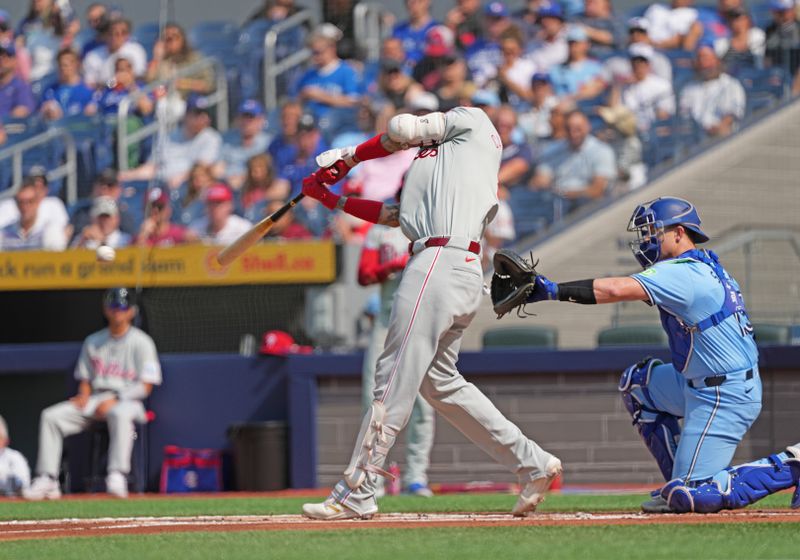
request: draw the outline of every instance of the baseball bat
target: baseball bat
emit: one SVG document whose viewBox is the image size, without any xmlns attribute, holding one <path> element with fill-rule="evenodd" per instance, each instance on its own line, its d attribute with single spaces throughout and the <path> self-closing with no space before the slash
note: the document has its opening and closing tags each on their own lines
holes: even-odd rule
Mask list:
<svg viewBox="0 0 800 560">
<path fill-rule="evenodd" d="M 257 223 L 249 230 L 243 234 L 232 243 L 225 247 L 217 256 L 217 262 L 222 266 L 226 266 L 230 264 L 261 239 L 283 215 L 294 207 L 304 198 L 304 194 L 300 193 L 276 211 Z"/>
</svg>

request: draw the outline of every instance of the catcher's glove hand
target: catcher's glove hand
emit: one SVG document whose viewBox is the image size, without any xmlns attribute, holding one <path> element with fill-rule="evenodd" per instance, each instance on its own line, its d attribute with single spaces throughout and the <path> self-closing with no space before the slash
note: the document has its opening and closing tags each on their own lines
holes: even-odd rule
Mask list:
<svg viewBox="0 0 800 560">
<path fill-rule="evenodd" d="M 500 249 L 494 254 L 493 263 L 495 271 L 492 278 L 491 287 L 491 296 L 494 310 L 500 318 L 516 308 L 518 315 L 522 317 L 522 309 L 526 303 L 557 299 L 558 293 L 557 285 L 535 271 L 538 262 L 529 262 L 514 252 L 504 249 Z"/>
</svg>

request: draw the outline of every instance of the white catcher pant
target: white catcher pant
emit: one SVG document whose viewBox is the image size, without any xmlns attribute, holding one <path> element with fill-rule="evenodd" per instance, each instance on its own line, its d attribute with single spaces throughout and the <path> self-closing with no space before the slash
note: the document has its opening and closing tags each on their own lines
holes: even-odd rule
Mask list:
<svg viewBox="0 0 800 560">
<path fill-rule="evenodd" d="M 434 247 L 423 250 L 411 258 L 405 270 L 395 298 L 384 350 L 377 364 L 374 397 L 385 405 L 384 425 L 398 433 L 408 421 L 418 392 L 446 419 L 467 437 L 508 470 L 517 474 L 521 483 L 545 476 L 545 465 L 552 456 L 523 434 L 518 427 L 503 416 L 486 396 L 458 372 L 456 363 L 463 333 L 476 314 L 483 292 L 483 279 L 479 256 L 460 249 L 449 247 Z M 360 514 L 375 510 L 374 494 L 376 475 L 369 473 L 365 483 L 352 491 L 343 480 L 336 484 L 331 496 Z M 376 458 L 382 467 L 384 456 Z"/>
<path fill-rule="evenodd" d="M 109 394 L 99 394 L 90 396 L 90 401 L 82 411 L 71 402 L 65 401 L 51 406 L 43 410 L 41 416 L 37 467 L 36 471 L 38 475 L 48 475 L 57 479 L 60 468 L 64 438 L 81 432 L 88 428 L 93 420 L 92 416 L 99 402 L 113 396 Z M 139 401 L 121 401 L 108 411 L 106 420 L 109 433 L 108 472 L 117 471 L 125 474 L 129 474 L 135 430 L 134 422 L 143 422 L 145 418 L 144 405 Z"/>
</svg>

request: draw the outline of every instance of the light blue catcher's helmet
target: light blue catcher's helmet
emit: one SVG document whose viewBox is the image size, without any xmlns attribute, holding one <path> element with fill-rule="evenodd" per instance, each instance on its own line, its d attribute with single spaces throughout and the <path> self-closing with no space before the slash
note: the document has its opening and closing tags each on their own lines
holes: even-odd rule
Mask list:
<svg viewBox="0 0 800 560">
<path fill-rule="evenodd" d="M 637 234 L 636 239 L 630 242 L 631 249 L 638 262 L 646 269 L 657 262 L 661 255 L 661 243 L 658 237 L 671 225 L 681 225 L 695 234 L 694 238 L 697 243 L 707 242 L 709 238 L 700 227 L 701 221 L 695 207 L 688 201 L 674 197 L 661 197 L 636 207 L 631 217 L 627 230 Z"/>
</svg>

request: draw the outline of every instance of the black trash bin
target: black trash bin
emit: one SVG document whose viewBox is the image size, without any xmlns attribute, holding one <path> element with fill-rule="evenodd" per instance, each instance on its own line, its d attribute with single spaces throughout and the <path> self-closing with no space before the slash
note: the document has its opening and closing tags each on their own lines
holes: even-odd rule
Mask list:
<svg viewBox="0 0 800 560">
<path fill-rule="evenodd" d="M 228 430 L 228 435 L 233 444 L 236 488 L 241 491 L 259 491 L 280 490 L 288 488 L 287 433 L 286 422 L 277 421 L 262 422 L 233 425 Z"/>
</svg>

